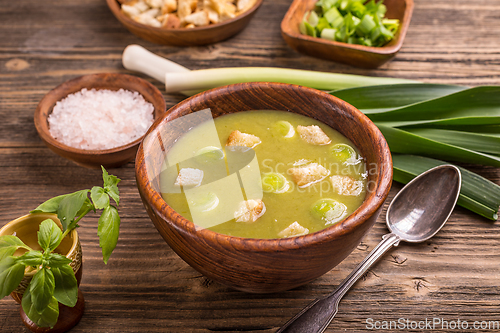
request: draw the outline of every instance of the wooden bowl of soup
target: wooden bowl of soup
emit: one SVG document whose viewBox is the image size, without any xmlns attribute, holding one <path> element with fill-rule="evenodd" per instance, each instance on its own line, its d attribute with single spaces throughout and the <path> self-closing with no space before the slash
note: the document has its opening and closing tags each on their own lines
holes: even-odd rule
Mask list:
<svg viewBox="0 0 500 333">
<path fill-rule="evenodd" d="M 332 269 L 352 252 L 375 223 L 390 189 L 392 178 L 392 159 L 387 143 L 377 127 L 361 112 L 346 102 L 318 90 L 294 85 L 264 82 L 235 84 L 210 90 L 187 99 L 173 107 L 152 126 L 140 146 L 136 159 L 136 175 L 139 192 L 149 216 L 168 245 L 186 262 L 205 276 L 233 288 L 247 292 L 268 293 L 286 290 L 308 283 Z"/>
</svg>

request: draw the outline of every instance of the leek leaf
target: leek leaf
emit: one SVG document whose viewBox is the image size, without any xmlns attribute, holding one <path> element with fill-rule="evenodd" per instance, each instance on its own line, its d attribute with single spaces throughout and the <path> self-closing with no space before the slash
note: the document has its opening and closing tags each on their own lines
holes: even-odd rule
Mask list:
<svg viewBox="0 0 500 333">
<path fill-rule="evenodd" d="M 500 155 L 500 136 L 494 136 L 485 134 L 464 132 L 439 129 L 417 128 L 406 129 L 406 131 L 414 134 L 433 140 L 453 145 L 480 152 Z"/>
<path fill-rule="evenodd" d="M 386 140 L 392 153 L 398 153 L 424 156 L 458 162 L 462 162 L 488 165 L 500 167 L 500 157 L 483 153 L 460 147 L 428 139 L 406 131 L 376 123 Z"/>
<path fill-rule="evenodd" d="M 409 83 L 407 84 L 386 84 L 344 89 L 331 92 L 329 93 L 349 103 L 357 108 L 365 114 L 380 112 L 428 100 L 437 98 L 457 92 L 466 89 L 466 87 L 450 85 L 431 84 L 419 83 Z"/>
<path fill-rule="evenodd" d="M 468 170 L 462 167 L 458 167 L 462 175 L 462 185 L 460 195 L 457 204 L 478 214 L 489 219 L 494 220 L 498 218 L 497 214 L 500 203 L 500 186 L 475 173 Z M 393 156 L 394 180 L 402 183 L 406 183 L 421 173 L 436 166 L 450 163 L 439 160 L 419 156 L 394 154 Z"/>
<path fill-rule="evenodd" d="M 414 124 L 417 122 L 427 122 L 430 120 L 439 120 L 455 118 L 462 118 L 493 117 L 497 118 L 497 124 L 500 118 L 500 87 L 486 86 L 467 89 L 441 97 L 405 106 L 388 111 L 369 114 L 371 120 L 377 122 L 406 122 Z M 400 126 L 403 124 L 393 125 L 394 126 Z"/>
</svg>

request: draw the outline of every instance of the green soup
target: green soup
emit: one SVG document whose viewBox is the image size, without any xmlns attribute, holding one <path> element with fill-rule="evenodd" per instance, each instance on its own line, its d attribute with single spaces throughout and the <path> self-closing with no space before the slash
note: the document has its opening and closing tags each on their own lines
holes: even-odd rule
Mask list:
<svg viewBox="0 0 500 333">
<path fill-rule="evenodd" d="M 367 174 L 364 160 L 351 142 L 338 132 L 321 122 L 295 113 L 280 111 L 247 111 L 225 115 L 192 128 L 175 143 L 168 153 L 161 177 L 162 197 L 177 212 L 200 227 L 233 236 L 255 238 L 279 238 L 297 236 L 318 231 L 339 222 L 356 210 L 365 199 Z M 228 140 L 238 145 L 254 146 L 250 148 L 227 147 Z"/>
</svg>

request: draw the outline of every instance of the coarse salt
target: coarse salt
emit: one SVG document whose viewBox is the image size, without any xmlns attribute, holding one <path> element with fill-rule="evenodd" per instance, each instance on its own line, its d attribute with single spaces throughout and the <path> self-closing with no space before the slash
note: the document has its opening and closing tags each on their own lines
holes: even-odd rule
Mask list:
<svg viewBox="0 0 500 333">
<path fill-rule="evenodd" d="M 48 118 L 49 128 L 51 134 L 55 139 L 68 146 L 88 150 L 98 150 L 109 149 L 125 145 L 143 136 L 152 124 L 154 119 L 154 106 L 145 100 L 141 94 L 123 89 L 116 91 L 104 89 L 100 90 L 84 88 L 80 91 L 72 94 L 57 102 Z"/>
</svg>

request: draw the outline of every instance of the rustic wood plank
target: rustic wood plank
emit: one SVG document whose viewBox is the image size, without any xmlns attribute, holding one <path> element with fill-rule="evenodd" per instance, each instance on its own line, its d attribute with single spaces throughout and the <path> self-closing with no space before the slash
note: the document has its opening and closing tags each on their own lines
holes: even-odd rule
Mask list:
<svg viewBox="0 0 500 333">
<path fill-rule="evenodd" d="M 121 53 L 126 45 L 136 43 L 192 69 L 237 66 L 274 66 L 379 76 L 392 76 L 432 82 L 475 86 L 500 84 L 500 3 L 496 0 L 416 0 L 413 18 L 404 46 L 395 59 L 376 70 L 364 70 L 317 59 L 300 54 L 287 47 L 280 35 L 280 22 L 291 0 L 266 0 L 248 27 L 243 32 L 227 41 L 212 46 L 181 48 L 156 45 L 139 39 L 122 27 L 107 8 L 104 1 L 19 0 L 2 3 L 0 14 L 0 141 L 0 226 L 25 213 L 49 197 L 86 188 L 100 182 L 100 171 L 81 168 L 49 151 L 38 137 L 33 125 L 33 113 L 39 100 L 51 89 L 68 79 L 89 73 L 106 72 L 130 73 L 121 67 Z M 97 215 L 86 217 L 79 230 L 84 252 L 84 273 L 81 287 L 87 302 L 84 317 L 73 332 L 232 332 L 237 331 L 272 333 L 310 301 L 331 291 L 366 255 L 387 231 L 384 224 L 385 210 L 374 227 L 361 244 L 344 262 L 314 282 L 290 291 L 269 295 L 255 295 L 238 292 L 208 280 L 185 263 L 166 245 L 148 218 L 137 193 L 133 162 L 123 167 L 109 171 L 122 179 L 120 213 L 122 217 L 120 241 L 108 264 L 103 264 L 96 234 Z M 412 321 L 439 318 L 449 321 L 466 320 L 471 326 L 474 321 L 499 322 L 500 226 L 458 207 L 444 228 L 436 237 L 421 245 L 402 245 L 388 253 L 344 298 L 337 316 L 326 332 L 367 332 L 367 319 L 393 321 L 403 318 Z M 19 317 L 18 306 L 10 297 L 0 300 L 0 332 L 26 332 Z M 500 168 L 466 165 L 472 170 L 500 185 Z M 182 100 L 183 95 L 164 95 L 169 107 Z M 390 193 L 391 199 L 401 186 L 396 183 Z M 162 84 L 140 75 L 145 78 L 164 91 Z M 500 330 L 477 329 L 477 333 Z M 421 331 L 417 329 L 405 329 L 409 332 Z"/>
</svg>

